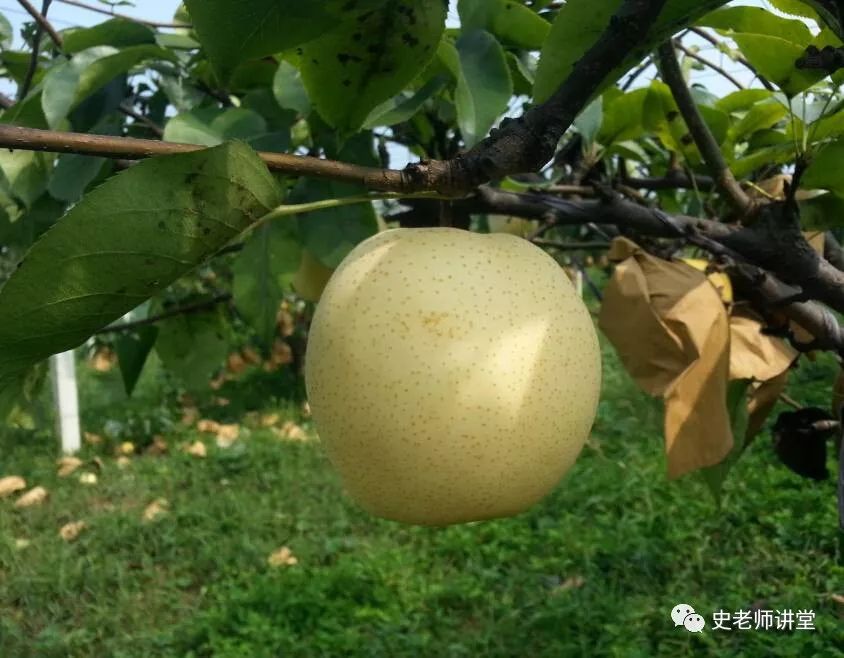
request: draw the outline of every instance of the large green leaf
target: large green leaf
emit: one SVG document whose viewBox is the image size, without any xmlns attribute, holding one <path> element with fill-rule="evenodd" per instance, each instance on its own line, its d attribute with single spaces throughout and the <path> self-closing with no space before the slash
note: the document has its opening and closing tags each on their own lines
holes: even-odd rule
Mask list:
<svg viewBox="0 0 844 658">
<path fill-rule="evenodd" d="M 491 33 L 506 44 L 529 50 L 540 50 L 550 31 L 550 24 L 532 9 L 519 2 L 508 0 L 459 0 L 458 7 L 462 30 L 482 29 Z"/>
<path fill-rule="evenodd" d="M 234 280 L 233 287 L 235 304 L 238 311 L 256 332 L 266 350 L 270 348 L 276 333 L 277 313 L 285 292 L 290 291 L 290 285 L 302 259 L 302 250 L 295 220 L 291 218 L 266 223 L 256 229 L 245 245 L 234 266 Z"/>
<path fill-rule="evenodd" d="M 389 0 L 248 0 L 185 0 L 196 32 L 203 46 L 220 71 L 225 74 L 233 70 L 237 64 L 247 59 L 265 56 L 298 46 L 332 31 L 345 21 L 352 24 L 364 13 L 379 8 Z"/>
<path fill-rule="evenodd" d="M 359 20 L 349 22 L 304 46 L 301 61 L 302 77 L 314 107 L 326 122 L 344 133 L 356 132 L 374 108 L 399 92 L 423 70 L 434 55 L 444 29 L 446 10 L 443 2 L 424 0 L 389 0 L 380 10 L 361 15 Z"/>
<path fill-rule="evenodd" d="M 84 100 L 103 87 L 116 77 L 143 61 L 152 59 L 175 60 L 175 55 L 168 51 L 155 45 L 147 45 L 130 46 L 120 51 L 110 46 L 99 46 L 79 52 L 71 60 L 52 68 L 45 77 L 41 102 L 48 122 L 51 127 L 58 127 L 63 119 Z"/>
<path fill-rule="evenodd" d="M 495 37 L 484 30 L 477 29 L 463 35 L 457 42 L 457 50 L 459 55 L 460 71 L 455 96 L 459 126 L 465 142 L 468 146 L 472 146 L 484 138 L 497 119 L 506 111 L 513 92 L 513 85 L 509 67 L 503 49 Z"/>
<path fill-rule="evenodd" d="M 569 0 L 559 11 L 543 48 L 533 96 L 537 102 L 542 102 L 549 98 L 569 75 L 575 64 L 598 40 L 609 24 L 611 18 L 622 4 L 622 0 Z M 623 73 L 643 58 L 648 51 L 680 29 L 693 23 L 707 12 L 726 4 L 726 0 L 672 0 L 667 3 L 658 20 L 651 28 L 644 42 L 629 55 L 624 64 L 605 78 L 599 91 L 616 81 Z"/>
<path fill-rule="evenodd" d="M 49 355 L 77 347 L 96 330 L 117 319 L 188 272 L 250 226 L 259 217 L 279 202 L 277 183 L 256 154 L 243 144 L 232 143 L 208 150 L 145 161 L 112 178 L 90 193 L 35 244 L 0 292 L 0 388 Z"/>
</svg>

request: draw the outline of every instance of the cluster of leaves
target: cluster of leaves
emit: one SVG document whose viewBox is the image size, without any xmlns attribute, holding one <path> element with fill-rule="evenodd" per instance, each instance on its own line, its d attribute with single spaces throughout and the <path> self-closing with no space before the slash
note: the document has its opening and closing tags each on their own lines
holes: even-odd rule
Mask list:
<svg viewBox="0 0 844 658">
<path fill-rule="evenodd" d="M 0 152 L 0 276 L 7 280 L 0 290 L 0 417 L 35 393 L 40 365 L 50 354 L 77 346 L 119 318 L 142 322 L 187 305 L 193 312 L 116 335 L 114 342 L 129 390 L 152 350 L 193 389 L 201 388 L 221 365 L 231 342 L 247 339 L 268 353 L 276 339 L 278 307 L 302 282 L 309 263 L 330 272 L 357 243 L 376 232 L 387 206 L 366 202 L 264 222 L 277 207 L 359 195 L 366 190 L 352 183 L 271 173 L 256 150 L 315 155 L 369 167 L 386 166 L 399 149 L 423 159 L 449 159 L 480 142 L 501 117 L 549 98 L 598 39 L 622 0 L 518 1 L 459 0 L 459 28 L 447 23 L 447 2 L 414 0 L 329 0 L 307 3 L 290 0 L 188 0 L 174 18 L 186 27 L 166 31 L 117 17 L 92 27 L 65 30 L 33 59 L 33 29 L 27 28 L 25 50 L 14 50 L 11 29 L 0 19 L 1 74 L 18 87 L 20 99 L 7 102 L 0 124 L 198 145 L 210 148 L 132 165 L 106 158 L 65 154 L 58 157 L 27 150 Z M 696 103 L 736 177 L 759 183 L 807 153 L 815 154 L 802 185 L 816 191 L 802 201 L 805 228 L 834 226 L 841 216 L 844 188 L 837 164 L 844 151 L 844 108 L 835 85 L 820 72 L 796 69 L 795 62 L 808 44 L 842 46 L 840 16 L 830 3 L 777 0 L 771 4 L 798 17 L 792 20 L 752 7 L 722 8 L 723 0 L 671 0 L 640 46 L 608 77 L 569 133 L 571 140 L 552 167 L 530 181 L 531 186 L 612 181 L 620 173 L 662 177 L 680 167 L 699 175 L 705 167 L 667 86 L 658 80 L 631 90 L 613 84 L 660 42 L 693 23 L 716 31 L 738 47 L 722 46 L 726 55 L 745 58 L 771 84 L 718 97 L 699 85 L 693 88 Z M 700 189 L 646 191 L 645 200 L 688 215 L 717 207 L 719 200 Z M 525 183 L 508 179 L 500 185 L 516 189 Z M 815 20 L 819 28 L 812 33 L 803 19 Z M 231 306 L 210 303 L 234 297 Z"/>
</svg>

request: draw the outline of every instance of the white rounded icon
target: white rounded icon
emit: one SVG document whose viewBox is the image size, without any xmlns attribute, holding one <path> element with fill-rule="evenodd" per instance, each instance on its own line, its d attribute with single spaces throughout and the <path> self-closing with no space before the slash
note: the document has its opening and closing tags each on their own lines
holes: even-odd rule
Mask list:
<svg viewBox="0 0 844 658">
<path fill-rule="evenodd" d="M 702 615 L 695 613 L 690 613 L 684 619 L 683 624 L 688 631 L 693 633 L 702 631 L 706 624 Z"/>
<path fill-rule="evenodd" d="M 671 610 L 671 617 L 675 624 L 675 626 L 683 626 L 685 617 L 696 612 L 693 607 L 687 604 L 678 604 Z"/>
</svg>

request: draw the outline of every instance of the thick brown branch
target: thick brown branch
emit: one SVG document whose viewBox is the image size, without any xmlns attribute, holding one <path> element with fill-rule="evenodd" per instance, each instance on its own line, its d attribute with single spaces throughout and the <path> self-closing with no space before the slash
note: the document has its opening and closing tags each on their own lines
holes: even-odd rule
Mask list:
<svg viewBox="0 0 844 658">
<path fill-rule="evenodd" d="M 777 211 L 776 203 L 764 208 L 756 225 L 746 228 L 683 215 L 672 215 L 616 197 L 606 200 L 590 200 L 572 201 L 549 195 L 512 193 L 484 186 L 479 189 L 477 196 L 462 203 L 471 205 L 471 211 L 509 215 L 552 222 L 557 225 L 613 225 L 623 234 L 688 240 L 720 256 L 738 257 L 746 275 L 752 278 L 752 289 L 761 288 L 766 304 L 772 305 L 819 338 L 829 348 L 844 354 L 844 332 L 827 309 L 816 303 L 793 302 L 794 296 L 820 300 L 838 310 L 844 309 L 844 274 L 813 252 L 802 237 L 788 235 L 783 243 L 771 239 L 764 215 Z"/>
<path fill-rule="evenodd" d="M 455 196 L 467 193 L 482 183 L 512 174 L 538 171 L 553 158 L 560 139 L 590 98 L 596 93 L 611 72 L 621 66 L 633 50 L 644 41 L 650 28 L 656 20 L 667 0 L 624 0 L 600 38 L 576 64 L 573 70 L 555 93 L 545 102 L 531 109 L 520 118 L 502 121 L 501 127 L 467 153 L 450 161 L 431 161 L 409 166 L 407 173 L 413 186 Z"/>
<path fill-rule="evenodd" d="M 691 135 L 711 173 L 726 196 L 741 212 L 748 212 L 751 208 L 751 200 L 737 182 L 727 164 L 719 147 L 696 105 L 686 84 L 676 56 L 673 43 L 669 40 L 658 48 L 658 58 L 663 79 L 669 87 Z"/>
<path fill-rule="evenodd" d="M 199 151 L 207 148 L 202 146 L 123 137 L 116 137 L 32 129 L 0 124 L 0 146 L 10 149 L 64 153 L 72 153 L 120 159 L 135 159 Z M 394 192 L 407 192 L 409 187 L 404 172 L 394 170 L 380 169 L 313 157 L 269 152 L 260 152 L 260 156 L 270 169 L 294 175 L 309 176 L 360 184 L 371 190 Z"/>
<path fill-rule="evenodd" d="M 58 2 L 82 8 L 94 12 L 138 23 L 155 28 L 190 28 L 191 26 L 186 24 L 161 22 L 151 21 L 137 18 L 127 15 L 114 12 L 103 7 L 100 7 L 75 0 L 58 0 Z"/>
</svg>

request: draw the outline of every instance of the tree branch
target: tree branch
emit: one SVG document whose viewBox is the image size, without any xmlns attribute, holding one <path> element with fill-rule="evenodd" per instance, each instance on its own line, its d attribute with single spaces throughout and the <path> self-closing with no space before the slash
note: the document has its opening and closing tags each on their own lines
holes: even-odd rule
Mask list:
<svg viewBox="0 0 844 658">
<path fill-rule="evenodd" d="M 736 241 L 736 236 L 747 230 L 714 221 L 682 215 L 670 215 L 660 210 L 639 205 L 618 197 L 602 200 L 571 201 L 548 195 L 512 193 L 482 185 L 475 197 L 459 202 L 466 205 L 471 212 L 502 214 L 554 222 L 559 226 L 593 224 L 615 226 L 623 234 L 688 240 L 721 257 L 735 258 L 738 262 L 731 266 L 731 273 L 741 283 L 743 293 L 764 310 L 774 308 L 815 336 L 819 347 L 844 355 L 844 330 L 830 311 L 821 304 L 806 301 L 788 302 L 802 292 L 752 262 L 769 248 L 759 234 L 753 242 L 745 236 Z M 794 279 L 806 279 L 805 263 L 792 273 Z"/>
<path fill-rule="evenodd" d="M 752 208 L 751 200 L 737 182 L 726 162 L 717 143 L 694 102 L 682 74 L 675 52 L 673 43 L 669 40 L 658 47 L 658 58 L 663 79 L 669 87 L 692 137 L 718 185 L 732 203 L 744 214 Z"/>
<path fill-rule="evenodd" d="M 757 70 L 747 59 L 742 56 L 738 56 L 736 60 L 751 72 L 768 91 L 776 91 L 776 88 L 763 76 Z M 704 29 L 690 25 L 687 29 L 691 32 L 697 35 L 707 41 L 715 47 L 720 49 L 721 43 Z"/>
<path fill-rule="evenodd" d="M 538 171 L 553 158 L 559 141 L 588 100 L 597 92 L 608 75 L 621 65 L 635 47 L 643 42 L 649 30 L 658 17 L 667 0 L 624 0 L 599 39 L 575 65 L 573 70 L 554 94 L 545 102 L 533 108 L 518 119 L 507 119 L 483 141 L 467 153 L 447 161 L 428 161 L 409 166 L 406 172 L 412 188 L 433 190 L 453 196 L 463 195 L 483 183 L 512 174 Z"/>
<path fill-rule="evenodd" d="M 209 299 L 182 306 L 178 306 L 163 312 L 157 315 L 140 320 L 110 325 L 93 333 L 94 336 L 114 333 L 121 333 L 135 330 L 147 326 L 153 325 L 164 320 L 183 315 L 187 315 L 200 312 L 231 301 L 233 297 L 230 293 L 222 293 Z"/>
<path fill-rule="evenodd" d="M 741 90 L 745 88 L 738 80 L 727 71 L 715 63 L 708 60 L 692 50 L 686 47 L 680 40 L 675 41 L 675 46 L 687 56 L 718 73 L 733 84 L 737 89 Z"/>
<path fill-rule="evenodd" d="M 38 69 L 41 42 L 44 31 L 44 24 L 47 24 L 45 16 L 50 6 L 52 0 L 43 0 L 42 7 L 42 12 L 38 14 L 43 21 L 38 22 L 33 38 L 33 45 L 28 68 L 24 79 L 18 90 L 18 100 L 22 100 L 28 95 Z M 34 10 L 32 5 L 27 4 Z"/>
<path fill-rule="evenodd" d="M 59 2 L 88 10 L 94 12 L 142 24 L 154 28 L 191 28 L 191 25 L 178 23 L 173 23 L 150 21 L 111 11 L 102 7 L 99 7 L 75 0 L 56 0 Z"/>
<path fill-rule="evenodd" d="M 46 18 L 45 14 L 52 0 L 44 1 L 43 13 L 38 11 L 28 0 L 18 0 L 18 2 L 32 17 L 41 29 L 47 33 L 59 51 L 63 51 L 63 42 L 62 38 Z"/>
<path fill-rule="evenodd" d="M 63 153 L 72 153 L 119 159 L 135 159 L 205 150 L 204 146 L 192 145 L 124 137 L 117 137 L 33 129 L 0 124 L 0 146 L 11 149 Z M 270 169 L 294 175 L 310 176 L 360 184 L 371 190 L 391 192 L 407 192 L 409 187 L 405 172 L 394 170 L 373 168 L 320 158 L 279 153 L 259 152 L 260 157 Z"/>
</svg>

